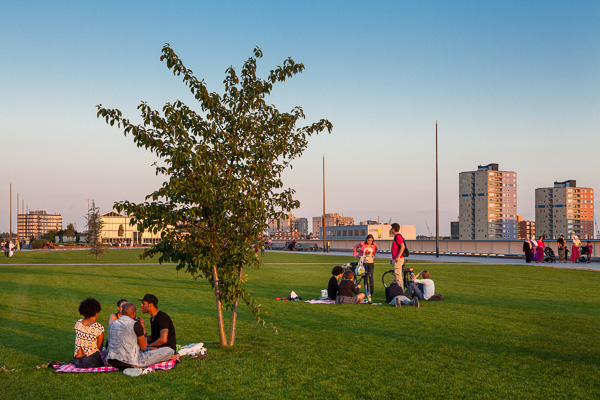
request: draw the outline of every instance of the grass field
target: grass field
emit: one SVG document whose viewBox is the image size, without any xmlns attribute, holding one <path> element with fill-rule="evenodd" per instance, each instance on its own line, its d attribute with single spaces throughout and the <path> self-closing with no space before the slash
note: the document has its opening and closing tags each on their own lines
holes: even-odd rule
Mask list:
<svg viewBox="0 0 600 400">
<path fill-rule="evenodd" d="M 311 254 L 268 253 L 262 269 L 249 271 L 248 289 L 270 315 L 267 319 L 278 327 L 278 336 L 269 329 L 259 328 L 246 310 L 241 310 L 235 348 L 219 349 L 213 295 L 207 282 L 176 272 L 173 265 L 122 265 L 136 262 L 137 250 L 112 250 L 101 258 L 99 266 L 85 251 L 28 253 L 26 262 L 38 265 L 4 265 L 9 261 L 0 259 L 0 365 L 11 371 L 0 371 L 0 399 L 106 398 L 333 399 L 407 398 L 436 399 L 465 398 L 516 399 L 591 399 L 600 398 L 600 299 L 600 272 L 523 266 L 439 264 L 426 266 L 447 301 L 422 304 L 421 308 L 365 305 L 311 305 L 300 302 L 274 301 L 294 290 L 305 299 L 316 298 L 326 286 L 332 266 L 351 258 Z M 204 360 L 185 359 L 175 369 L 132 378 L 116 373 L 88 374 L 59 374 L 33 367 L 54 360 L 68 361 L 72 356 L 78 303 L 87 296 L 96 297 L 104 307 L 99 319 L 105 325 L 116 301 L 123 297 L 133 300 L 149 292 L 158 295 L 160 308 L 173 317 L 179 343 L 204 342 L 210 356 Z M 376 280 L 375 302 L 384 301 L 383 286 Z M 376 278 L 389 268 L 387 264 L 376 264 Z M 24 261 L 24 252 L 9 262 Z"/>
</svg>

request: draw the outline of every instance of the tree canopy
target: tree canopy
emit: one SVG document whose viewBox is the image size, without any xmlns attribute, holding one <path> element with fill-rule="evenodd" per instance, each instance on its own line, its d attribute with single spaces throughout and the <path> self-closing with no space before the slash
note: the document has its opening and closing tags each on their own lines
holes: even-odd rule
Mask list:
<svg viewBox="0 0 600 400">
<path fill-rule="evenodd" d="M 157 156 L 156 173 L 164 175 L 166 179 L 162 186 L 148 195 L 143 203 L 133 203 L 126 200 L 115 204 L 115 208 L 131 215 L 131 224 L 137 224 L 139 231 L 162 231 L 161 242 L 144 252 L 143 257 L 158 255 L 160 262 L 176 262 L 178 270 L 184 270 L 196 278 L 205 277 L 214 289 L 221 346 L 234 345 L 238 302 L 240 297 L 261 322 L 259 307 L 242 286 L 247 278 L 243 275 L 243 267 L 258 267 L 261 261 L 254 252 L 260 245 L 269 218 L 275 218 L 299 206 L 299 202 L 293 198 L 294 190 L 283 186 L 281 174 L 306 149 L 309 136 L 327 130 L 331 132 L 332 124 L 324 119 L 303 127 L 296 126 L 299 120 L 306 118 L 301 107 L 295 107 L 289 112 L 282 112 L 265 101 L 275 85 L 303 71 L 304 65 L 289 58 L 272 70 L 265 79 L 257 77 L 257 60 L 263 56 L 260 48 L 255 48 L 252 56 L 244 64 L 239 75 L 233 67 L 226 68 L 223 95 L 209 91 L 204 81 L 197 78 L 190 69 L 186 68 L 170 46 L 165 44 L 160 58 L 175 75 L 180 77 L 198 102 L 199 110 L 189 107 L 179 100 L 164 105 L 161 114 L 143 101 L 139 106 L 143 123 L 136 124 L 123 117 L 119 110 L 98 107 L 98 115 L 111 125 L 122 127 L 125 135 L 131 135 L 137 146 L 150 150 Z M 228 340 L 225 331 L 223 313 L 224 308 L 232 311 L 230 335 Z"/>
</svg>

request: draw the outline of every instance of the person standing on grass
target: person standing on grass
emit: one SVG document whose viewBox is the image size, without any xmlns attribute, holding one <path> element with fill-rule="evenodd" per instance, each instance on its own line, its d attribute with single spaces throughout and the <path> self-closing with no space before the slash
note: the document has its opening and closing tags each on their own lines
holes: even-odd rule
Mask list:
<svg viewBox="0 0 600 400">
<path fill-rule="evenodd" d="M 353 253 L 354 257 L 365 257 L 364 260 L 363 265 L 365 269 L 366 276 L 368 277 L 371 289 L 371 296 L 374 292 L 374 257 L 377 251 L 377 246 L 374 242 L 374 238 L 372 234 L 368 234 L 365 241 L 356 245 Z"/>
<path fill-rule="evenodd" d="M 395 280 L 400 287 L 404 287 L 403 278 L 403 273 L 402 268 L 405 260 L 403 254 L 405 249 L 405 245 L 404 240 L 402 236 L 399 232 L 401 226 L 397 223 L 393 223 L 391 226 L 390 234 L 395 236 L 394 237 L 391 250 L 392 262 L 394 270 Z"/>
<path fill-rule="evenodd" d="M 170 347 L 175 353 L 176 349 L 176 338 L 175 329 L 171 319 L 168 314 L 159 310 L 157 306 L 158 302 L 157 297 L 151 294 L 146 294 L 143 298 L 138 300 L 142 301 L 141 307 L 142 313 L 147 313 L 151 315 L 151 335 L 147 335 L 148 339 L 148 345 L 150 349 L 165 347 Z"/>
<path fill-rule="evenodd" d="M 79 304 L 79 312 L 84 318 L 77 321 L 74 327 L 76 334 L 74 356 L 74 365 L 78 368 L 92 368 L 104 366 L 100 353 L 104 337 L 104 327 L 96 321 L 101 309 L 100 303 L 95 298 L 87 298 Z"/>
</svg>

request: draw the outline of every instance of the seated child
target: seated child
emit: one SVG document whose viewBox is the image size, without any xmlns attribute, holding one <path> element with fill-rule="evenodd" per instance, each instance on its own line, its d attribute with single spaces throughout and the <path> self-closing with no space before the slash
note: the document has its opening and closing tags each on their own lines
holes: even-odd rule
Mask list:
<svg viewBox="0 0 600 400">
<path fill-rule="evenodd" d="M 340 266 L 335 266 L 331 272 L 333 276 L 330 279 L 328 285 L 328 298 L 331 300 L 336 300 L 337 294 L 339 287 L 339 280 L 344 272 L 343 268 Z"/>
<path fill-rule="evenodd" d="M 96 322 L 98 315 L 101 310 L 101 305 L 95 298 L 87 298 L 80 303 L 79 312 L 84 318 L 77 321 L 74 327 L 76 332 L 74 358 L 74 365 L 78 368 L 92 368 L 104 366 L 99 350 L 102 346 L 104 335 L 104 328 L 100 323 Z"/>
<path fill-rule="evenodd" d="M 412 295 L 413 298 L 417 297 L 420 300 L 429 300 L 435 293 L 435 286 L 434 282 L 430 278 L 429 272 L 425 270 L 418 273 L 412 280 L 405 293 L 405 296 L 409 297 Z M 423 279 L 417 279 L 419 275 L 423 275 Z"/>
<path fill-rule="evenodd" d="M 110 325 L 114 320 L 119 319 L 122 315 L 122 305 L 128 302 L 126 299 L 122 299 L 117 302 L 117 312 L 113 314 L 110 315 L 108 325 Z"/>
<path fill-rule="evenodd" d="M 339 287 L 336 299 L 336 304 L 344 304 L 342 303 L 351 304 L 360 303 L 364 298 L 364 293 L 359 293 L 360 285 L 357 286 L 354 281 L 354 273 L 351 271 L 347 271 L 342 280 Z"/>
<path fill-rule="evenodd" d="M 419 307 L 419 300 L 415 297 L 411 300 L 405 296 L 402 288 L 394 281 L 386 288 L 385 292 L 386 296 L 386 300 L 390 305 L 394 305 L 397 307 L 401 307 L 401 305 L 411 305 L 415 307 Z"/>
</svg>

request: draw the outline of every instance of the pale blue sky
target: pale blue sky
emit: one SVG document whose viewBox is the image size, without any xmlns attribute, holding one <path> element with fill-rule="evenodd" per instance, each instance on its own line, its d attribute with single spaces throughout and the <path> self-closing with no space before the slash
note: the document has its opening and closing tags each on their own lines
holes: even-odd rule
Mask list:
<svg viewBox="0 0 600 400">
<path fill-rule="evenodd" d="M 140 201 L 161 183 L 150 165 L 154 159 L 115 128 L 96 118 L 95 104 L 118 108 L 135 121 L 139 101 L 146 100 L 154 109 L 178 98 L 194 105 L 186 89 L 159 60 L 161 46 L 168 41 L 187 65 L 214 90 L 221 93 L 225 68 L 231 65 L 239 69 L 257 45 L 265 52 L 259 68 L 266 72 L 289 56 L 306 65 L 305 72 L 277 88 L 270 100 L 282 110 L 302 105 L 307 115 L 306 123 L 326 117 L 334 124 L 334 131 L 311 139 L 306 153 L 285 176 L 285 184 L 295 189 L 302 206 L 294 214 L 310 218 L 322 212 L 321 165 L 325 154 L 327 178 L 327 212 L 339 212 L 359 220 L 370 218 L 416 225 L 418 234 L 426 233 L 425 219 L 433 230 L 435 223 L 434 133 L 436 119 L 439 125 L 441 232 L 448 235 L 450 222 L 458 216 L 458 172 L 476 169 L 477 165 L 498 162 L 501 169 L 518 172 L 518 214 L 534 219 L 534 188 L 551 186 L 555 180 L 577 179 L 578 185 L 600 189 L 596 151 L 600 143 L 600 1 L 401 1 L 385 2 L 317 1 L 294 2 L 274 1 L 206 2 L 197 1 L 55 2 L 1 0 L 0 35 L 0 134 L 2 154 L 0 231 L 8 231 L 9 182 L 13 182 L 13 207 L 18 191 L 30 208 L 62 213 L 64 223 L 73 222 L 83 230 L 87 199 L 94 199 L 104 213 L 118 200 Z"/>
</svg>

